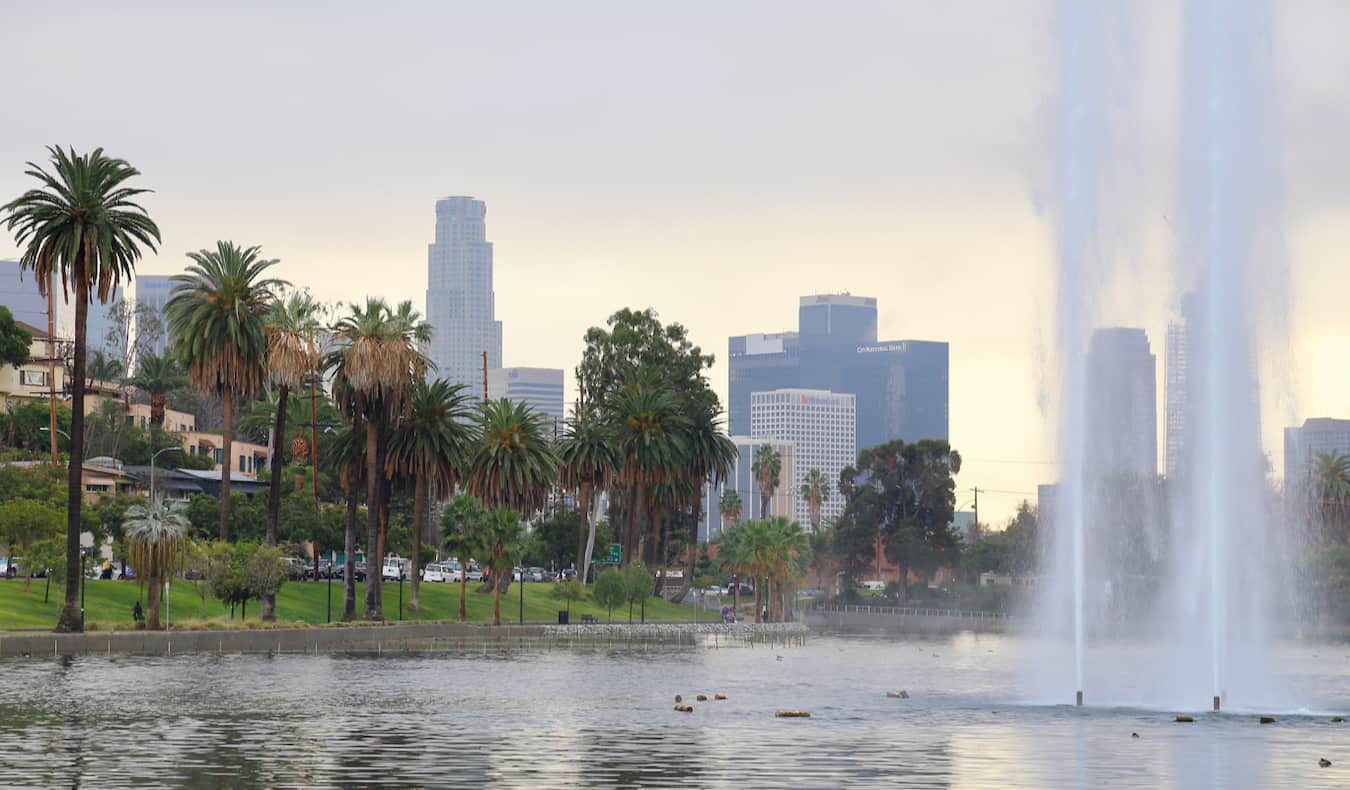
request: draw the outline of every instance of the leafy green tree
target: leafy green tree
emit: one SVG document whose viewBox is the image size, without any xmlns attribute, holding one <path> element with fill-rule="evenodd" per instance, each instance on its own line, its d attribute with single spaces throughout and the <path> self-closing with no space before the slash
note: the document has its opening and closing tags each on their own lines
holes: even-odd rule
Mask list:
<svg viewBox="0 0 1350 790">
<path fill-rule="evenodd" d="M 188 379 L 174 358 L 168 355 L 161 356 L 147 350 L 138 360 L 135 374 L 126 380 L 127 384 L 149 395 L 151 409 L 150 422 L 153 427 L 162 429 L 166 410 L 167 398 L 169 394 L 188 385 Z"/>
<path fill-rule="evenodd" d="M 86 387 L 87 391 L 93 392 L 96 383 L 114 383 L 120 381 L 125 371 L 123 361 L 99 350 L 91 352 L 88 359 Z"/>
<path fill-rule="evenodd" d="M 443 380 L 414 384 L 407 408 L 390 437 L 385 472 L 392 477 L 413 477 L 414 483 L 411 535 L 414 548 L 412 554 L 410 610 L 416 611 L 419 605 L 421 556 L 427 533 L 426 514 L 428 496 L 441 500 L 450 495 L 459 484 L 469 456 L 478 439 L 469 397 L 462 385 L 453 385 Z"/>
<path fill-rule="evenodd" d="M 128 560 L 137 573 L 138 582 L 143 589 L 148 583 L 147 610 L 147 629 L 156 630 L 160 627 L 160 591 L 165 582 L 172 578 L 183 564 L 183 554 L 190 523 L 180 507 L 157 499 L 145 505 L 132 505 L 127 509 L 124 526 L 128 542 Z"/>
<path fill-rule="evenodd" d="M 30 356 L 30 351 L 32 340 L 32 334 L 27 330 L 17 325 L 9 308 L 0 304 L 0 363 L 8 363 L 16 369 L 27 362 Z"/>
<path fill-rule="evenodd" d="M 15 498 L 0 503 L 0 537 L 9 545 L 11 556 L 24 556 L 26 560 L 29 548 L 36 543 L 59 535 L 62 513 L 57 507 L 42 501 L 24 498 Z M 31 561 L 25 561 L 22 566 L 25 573 L 24 591 L 29 592 L 34 565 Z"/>
<path fill-rule="evenodd" d="M 447 504 L 442 516 L 443 545 L 446 551 L 461 563 L 459 621 L 466 622 L 466 599 L 468 564 L 470 560 L 488 556 L 487 514 L 479 500 L 468 494 L 461 493 L 452 497 Z"/>
<path fill-rule="evenodd" d="M 592 591 L 592 597 L 597 604 L 606 608 L 608 620 L 612 623 L 612 611 L 615 606 L 619 606 L 627 601 L 627 584 L 624 573 L 618 569 L 611 567 L 603 571 L 598 575 Z"/>
<path fill-rule="evenodd" d="M 348 315 L 339 320 L 332 331 L 335 346 L 324 365 L 334 373 L 334 397 L 355 428 L 360 424 L 365 428 L 364 458 L 368 513 L 366 554 L 372 566 L 366 586 L 365 617 L 369 620 L 383 620 L 381 576 L 372 567 L 383 559 L 381 517 L 387 517 L 387 478 L 384 472 L 389 433 L 397 417 L 406 407 L 414 383 L 421 379 L 430 362 L 420 348 L 431 339 L 431 328 L 412 307 L 409 301 L 392 310 L 382 299 L 368 298 L 364 306 L 352 304 Z"/>
<path fill-rule="evenodd" d="M 550 585 L 550 596 L 556 600 L 564 601 L 566 605 L 566 611 L 570 612 L 570 603 L 584 599 L 585 589 L 577 579 L 570 579 Z"/>
<path fill-rule="evenodd" d="M 32 400 L 28 401 L 10 401 L 7 406 L 4 435 L 7 445 L 43 455 L 50 445 L 49 430 L 50 416 L 48 400 Z M 72 413 L 69 407 L 57 405 L 58 447 L 62 452 L 69 452 L 71 445 L 67 437 L 72 436 Z"/>
<path fill-rule="evenodd" d="M 229 241 L 218 241 L 215 249 L 188 253 L 192 263 L 185 274 L 172 277 L 175 287 L 165 307 L 178 359 L 186 367 L 191 383 L 205 394 L 221 396 L 223 403 L 220 539 L 229 540 L 235 399 L 247 399 L 259 391 L 267 374 L 267 341 L 265 318 L 277 291 L 287 283 L 263 276 L 278 261 L 262 259 L 259 247 L 242 248 Z"/>
<path fill-rule="evenodd" d="M 523 565 L 538 565 L 542 567 L 563 568 L 567 566 L 574 550 L 579 520 L 578 512 L 558 502 L 532 525 L 524 546 Z"/>
<path fill-rule="evenodd" d="M 651 573 L 639 561 L 625 566 L 622 570 L 624 586 L 624 600 L 628 603 L 629 611 L 629 623 L 632 622 L 633 608 L 635 604 L 645 604 L 646 599 L 651 595 L 654 586 L 655 580 Z"/>
<path fill-rule="evenodd" d="M 781 483 L 782 460 L 780 454 L 770 444 L 764 444 L 755 449 L 751 470 L 760 486 L 760 518 L 767 518 L 770 514 L 770 503 L 778 488 Z"/>
<path fill-rule="evenodd" d="M 65 583 L 64 552 L 64 543 L 59 536 L 59 521 L 53 533 L 57 537 L 49 537 L 35 542 L 25 550 L 24 558 L 26 569 L 40 568 L 45 571 L 45 586 L 43 604 L 48 603 L 51 584 L 54 580 L 58 585 Z"/>
<path fill-rule="evenodd" d="M 122 279 L 130 278 L 144 248 L 153 251 L 160 238 L 157 226 L 135 200 L 147 190 L 126 187 L 126 182 L 140 173 L 123 160 L 106 157 L 100 147 L 86 156 L 54 146 L 49 148 L 51 172 L 29 161 L 26 174 L 37 180 L 41 187 L 30 190 L 0 208 L 0 220 L 13 233 L 21 249 L 20 268 L 33 272 L 41 293 L 46 297 L 59 276 L 64 294 L 75 293 L 75 322 L 72 377 L 78 383 L 86 380 L 88 306 L 91 297 L 106 305 Z M 67 493 L 67 576 L 77 577 L 81 564 L 80 532 L 82 527 L 84 386 L 76 386 L 72 394 L 71 441 Z M 76 585 L 67 585 L 65 602 L 56 627 L 58 631 L 82 631 Z"/>
<path fill-rule="evenodd" d="M 861 451 L 856 466 L 847 467 L 841 474 L 840 490 L 845 500 L 845 511 L 836 531 L 836 552 L 844 563 L 851 590 L 860 570 L 871 558 L 866 548 L 873 546 L 878 538 L 884 542 L 885 557 L 897 566 L 902 600 L 906 596 L 910 570 L 927 573 L 958 558 L 959 536 L 951 526 L 955 505 L 955 475 L 960 471 L 961 456 L 944 440 L 923 440 L 912 444 L 896 440 Z"/>
<path fill-rule="evenodd" d="M 244 570 L 245 583 L 251 596 L 260 600 L 266 597 L 274 598 L 287 579 L 282 550 L 275 546 L 250 546 Z"/>
</svg>

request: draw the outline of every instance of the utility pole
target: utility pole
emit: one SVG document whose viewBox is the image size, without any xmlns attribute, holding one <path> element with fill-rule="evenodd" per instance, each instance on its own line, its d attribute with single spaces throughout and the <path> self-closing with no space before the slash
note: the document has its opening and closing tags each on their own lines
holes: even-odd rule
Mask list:
<svg viewBox="0 0 1350 790">
<path fill-rule="evenodd" d="M 979 525 L 978 510 L 978 495 L 980 490 L 977 486 L 972 488 L 974 495 L 974 502 L 973 506 L 974 514 L 974 521 L 977 526 Z"/>
<path fill-rule="evenodd" d="M 55 387 L 55 347 L 54 324 L 54 306 L 53 279 L 52 274 L 49 270 L 46 283 L 47 299 L 48 361 L 49 365 L 48 378 L 49 389 L 50 451 L 52 464 L 56 465 L 58 461 L 57 409 Z"/>
<path fill-rule="evenodd" d="M 489 399 L 488 390 L 488 355 L 486 351 L 482 351 L 482 358 L 483 382 L 483 401 L 485 405 Z"/>
</svg>

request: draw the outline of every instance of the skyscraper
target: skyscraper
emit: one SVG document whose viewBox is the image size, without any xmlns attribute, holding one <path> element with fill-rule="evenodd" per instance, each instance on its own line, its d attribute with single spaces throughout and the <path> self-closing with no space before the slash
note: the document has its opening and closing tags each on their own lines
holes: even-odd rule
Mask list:
<svg viewBox="0 0 1350 790">
<path fill-rule="evenodd" d="M 1085 462 L 1093 473 L 1102 475 L 1129 474 L 1149 480 L 1157 476 L 1157 457 L 1156 360 L 1143 329 L 1114 327 L 1099 329 L 1092 334 L 1086 358 Z"/>
<path fill-rule="evenodd" d="M 1187 348 L 1185 327 L 1182 323 L 1169 323 L 1167 331 L 1164 404 L 1165 412 L 1165 475 L 1170 479 L 1176 476 L 1181 461 L 1185 430 L 1185 405 L 1187 397 L 1186 354 Z"/>
<path fill-rule="evenodd" d="M 483 370 L 482 353 L 487 352 L 487 368 L 500 368 L 502 364 L 502 325 L 495 318 L 494 305 L 492 244 L 485 239 L 486 203 L 471 197 L 453 196 L 436 201 L 435 241 L 428 246 L 428 273 L 425 314 L 434 334 L 427 353 L 437 367 L 436 375 L 451 382 L 481 389 Z"/>
<path fill-rule="evenodd" d="M 795 447 L 795 467 L 793 477 L 784 476 L 780 483 L 797 493 L 811 470 L 818 470 L 833 484 L 838 481 L 840 472 L 856 459 L 856 398 L 853 394 L 803 389 L 780 389 L 767 392 L 756 392 L 751 394 L 751 413 L 752 437 L 756 439 L 778 439 L 792 442 Z M 843 499 L 836 491 L 822 504 L 821 522 L 841 515 L 844 506 Z M 798 496 L 793 517 L 804 526 L 811 524 L 808 501 Z"/>
<path fill-rule="evenodd" d="M 804 388 L 851 394 L 857 399 L 856 450 L 894 440 L 948 439 L 949 349 L 947 343 L 915 340 L 878 341 L 876 298 L 840 294 L 818 294 L 799 298 L 799 332 L 734 336 L 729 339 L 729 431 L 734 434 L 749 431 L 751 392 L 785 388 Z"/>
<path fill-rule="evenodd" d="M 563 369 L 521 367 L 488 369 L 488 391 L 491 398 L 506 398 L 515 402 L 523 402 L 542 414 L 548 431 L 556 430 L 561 434 L 564 428 L 564 373 Z"/>
<path fill-rule="evenodd" d="M 171 295 L 174 285 L 171 281 L 171 275 L 136 274 L 136 304 L 147 306 L 159 315 L 162 324 L 160 336 L 151 346 L 156 355 L 163 355 L 169 344 L 167 333 L 167 321 L 164 317 L 164 308 Z"/>
<path fill-rule="evenodd" d="M 17 261 L 7 260 L 0 260 L 0 304 L 8 308 L 15 319 L 45 330 L 47 326 L 47 300 L 39 294 L 38 285 L 31 271 L 21 271 Z"/>
<path fill-rule="evenodd" d="M 1292 491 L 1311 482 L 1313 471 L 1316 467 L 1317 456 L 1324 453 L 1350 456 L 1350 420 L 1329 418 L 1311 418 L 1304 421 L 1302 427 L 1285 427 L 1284 432 L 1284 478 L 1286 490 Z"/>
</svg>

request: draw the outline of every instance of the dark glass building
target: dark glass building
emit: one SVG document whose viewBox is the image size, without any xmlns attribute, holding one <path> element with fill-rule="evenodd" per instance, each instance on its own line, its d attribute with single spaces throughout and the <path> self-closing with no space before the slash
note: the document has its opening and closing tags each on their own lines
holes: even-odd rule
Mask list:
<svg viewBox="0 0 1350 790">
<path fill-rule="evenodd" d="M 736 336 L 729 338 L 729 432 L 734 435 L 750 434 L 750 393 L 785 388 L 810 388 L 855 395 L 857 406 L 857 446 L 864 449 L 897 438 L 907 441 L 948 438 L 949 344 L 916 340 L 878 341 L 876 299 L 842 294 L 804 296 L 799 303 L 799 332 Z"/>
</svg>

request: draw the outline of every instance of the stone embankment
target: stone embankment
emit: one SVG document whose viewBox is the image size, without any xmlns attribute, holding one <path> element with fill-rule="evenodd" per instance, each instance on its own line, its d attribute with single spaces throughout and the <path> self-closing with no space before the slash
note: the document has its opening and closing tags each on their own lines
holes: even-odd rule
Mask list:
<svg viewBox="0 0 1350 790">
<path fill-rule="evenodd" d="M 194 653 L 312 654 L 341 652 L 396 653 L 472 648 L 493 649 L 530 648 L 550 649 L 606 644 L 644 649 L 678 645 L 718 647 L 801 644 L 809 631 L 800 624 L 713 623 L 602 623 L 563 626 L 538 624 L 491 626 L 450 623 L 399 623 L 345 626 L 260 628 L 241 630 L 91 632 L 83 634 L 25 633 L 0 633 L 0 658 L 84 655 L 168 655 Z"/>
<path fill-rule="evenodd" d="M 832 604 L 821 604 L 804 611 L 805 624 L 813 628 L 846 631 L 859 631 L 903 634 L 948 633 L 967 631 L 1000 633 L 1008 631 L 1015 621 L 1006 614 L 985 612 L 927 608 Z"/>
</svg>

